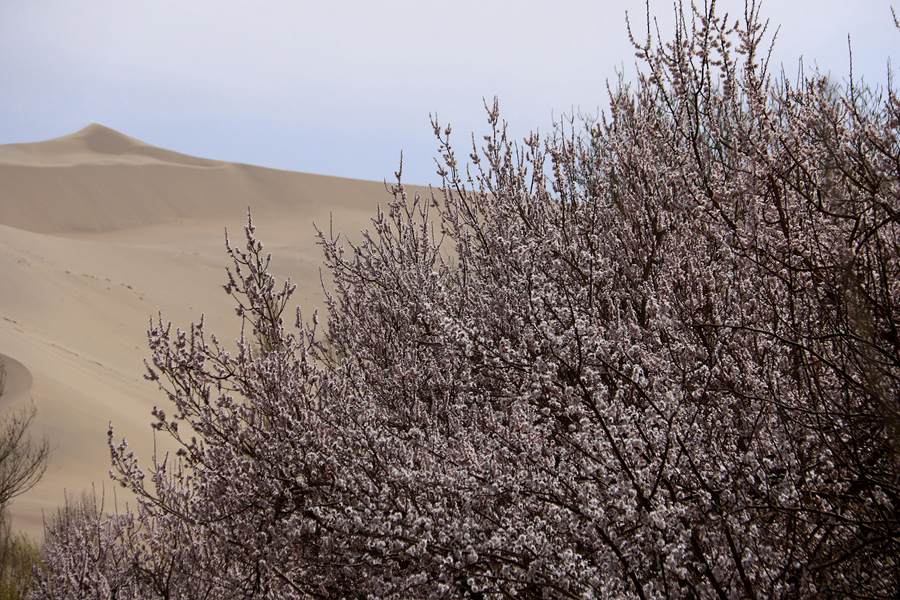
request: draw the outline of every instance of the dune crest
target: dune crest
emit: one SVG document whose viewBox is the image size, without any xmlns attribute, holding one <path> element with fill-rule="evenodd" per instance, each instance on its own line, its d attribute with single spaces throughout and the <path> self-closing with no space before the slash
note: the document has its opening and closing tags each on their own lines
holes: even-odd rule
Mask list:
<svg viewBox="0 0 900 600">
<path fill-rule="evenodd" d="M 327 219 L 329 211 L 355 210 L 364 205 L 374 211 L 375 201 L 386 198 L 382 183 L 300 173 L 194 157 L 155 147 L 101 125 L 93 124 L 75 133 L 43 142 L 0 146 L 0 224 L 39 233 L 63 235 L 107 232 L 177 222 L 241 217 L 249 206 L 257 214 L 294 211 Z"/>
<path fill-rule="evenodd" d="M 158 163 L 200 167 L 214 167 L 226 164 L 220 161 L 199 158 L 155 147 L 137 139 L 100 124 L 93 123 L 73 133 L 45 141 L 31 143 L 0 145 L 0 164 L 39 167 L 57 166 L 68 167 L 81 165 L 126 164 L 137 165 Z"/>
<path fill-rule="evenodd" d="M 121 133 L 117 131 L 97 123 L 92 123 L 82 129 L 63 138 L 84 146 L 88 150 L 105 154 L 123 154 L 136 148 L 147 147 L 146 143 Z"/>
</svg>

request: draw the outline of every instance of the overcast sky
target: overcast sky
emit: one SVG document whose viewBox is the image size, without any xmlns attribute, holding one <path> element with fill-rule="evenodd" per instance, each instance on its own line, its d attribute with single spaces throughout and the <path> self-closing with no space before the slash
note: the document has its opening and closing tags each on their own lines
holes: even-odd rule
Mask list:
<svg viewBox="0 0 900 600">
<path fill-rule="evenodd" d="M 634 58 L 625 33 L 625 11 L 643 25 L 644 0 L 547 0 L 543 2 L 475 0 L 246 1 L 216 0 L 0 0 L 0 143 L 33 141 L 67 134 L 92 122 L 102 123 L 153 144 L 191 154 L 302 171 L 380 180 L 390 178 L 403 149 L 409 182 L 433 181 L 434 144 L 427 117 L 432 111 L 452 124 L 459 143 L 484 128 L 482 98 L 497 95 L 515 134 L 550 126 L 553 116 L 574 109 L 594 114 L 605 102 L 605 82 L 619 71 L 634 74 Z M 892 27 L 889 0 L 767 0 L 762 13 L 781 26 L 776 56 L 794 73 L 799 56 L 846 81 L 849 68 L 847 34 L 853 39 L 854 73 L 876 83 L 886 83 L 887 60 L 900 61 L 900 33 Z M 672 0 L 650 0 L 664 28 L 671 22 Z M 718 4 L 736 15 L 744 2 L 729 0 Z"/>
</svg>

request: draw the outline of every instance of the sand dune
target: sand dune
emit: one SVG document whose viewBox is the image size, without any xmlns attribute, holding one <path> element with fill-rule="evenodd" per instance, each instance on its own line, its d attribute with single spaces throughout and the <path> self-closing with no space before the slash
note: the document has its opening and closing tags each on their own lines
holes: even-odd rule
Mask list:
<svg viewBox="0 0 900 600">
<path fill-rule="evenodd" d="M 221 288 L 224 272 L 223 232 L 226 226 L 238 235 L 248 206 L 252 208 L 261 237 L 275 253 L 274 270 L 299 282 L 298 300 L 306 307 L 321 306 L 319 275 L 320 252 L 315 243 L 313 222 L 326 227 L 331 217 L 338 231 L 357 232 L 366 226 L 378 203 L 388 199 L 383 184 L 298 173 L 197 158 L 157 148 L 96 124 L 74 134 L 41 143 L 0 146 L 0 353 L 7 356 L 13 389 L 0 403 L 4 410 L 33 400 L 38 410 L 35 434 L 49 437 L 54 450 L 45 480 L 13 505 L 14 525 L 38 535 L 43 511 L 52 511 L 64 498 L 90 488 L 92 483 L 111 494 L 105 433 L 110 420 L 137 451 L 148 457 L 154 440 L 147 424 L 153 404 L 164 401 L 154 386 L 142 380 L 146 321 L 159 310 L 182 326 L 204 313 L 211 329 L 236 334 L 231 305 Z"/>
<path fill-rule="evenodd" d="M 276 213 L 288 210 L 305 212 L 307 217 L 326 217 L 329 211 L 352 211 L 372 207 L 374 199 L 383 197 L 385 187 L 380 183 L 312 175 L 196 158 L 154 147 L 99 125 L 92 125 L 74 134 L 46 142 L 0 146 L 0 224 L 41 233 L 95 233 L 191 220 L 228 219 L 244 212 L 249 204 L 258 213 Z"/>
<path fill-rule="evenodd" d="M 33 378 L 29 370 L 23 364 L 8 356 L 0 354 L 0 370 L 2 368 L 3 386 L 0 390 L 0 411 L 28 403 L 33 382 Z"/>
</svg>

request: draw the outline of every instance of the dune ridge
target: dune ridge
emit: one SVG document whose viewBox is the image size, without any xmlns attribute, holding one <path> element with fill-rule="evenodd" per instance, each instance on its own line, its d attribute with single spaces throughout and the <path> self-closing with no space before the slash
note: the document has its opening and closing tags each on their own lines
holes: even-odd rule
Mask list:
<svg viewBox="0 0 900 600">
<path fill-rule="evenodd" d="M 313 211 L 322 216 L 332 210 L 356 209 L 362 206 L 360 198 L 382 198 L 385 192 L 382 183 L 286 171 L 244 164 L 198 158 L 154 147 L 101 125 L 93 124 L 75 133 L 44 142 L 0 146 L 0 224 L 39 233 L 65 234 L 95 233 L 189 220 L 203 220 L 243 214 L 250 205 L 259 213 L 289 210 Z"/>
<path fill-rule="evenodd" d="M 220 161 L 208 160 L 154 147 L 144 142 L 97 123 L 93 123 L 78 131 L 58 138 L 35 143 L 13 144 L 0 146 L 0 162 L 25 166 L 71 166 L 87 164 L 129 164 L 166 163 L 202 167 L 213 167 L 227 164 Z"/>
</svg>

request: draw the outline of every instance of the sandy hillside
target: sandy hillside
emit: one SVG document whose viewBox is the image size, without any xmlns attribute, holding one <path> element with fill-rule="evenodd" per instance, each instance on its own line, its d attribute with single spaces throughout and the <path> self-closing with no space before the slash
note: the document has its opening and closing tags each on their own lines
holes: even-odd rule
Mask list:
<svg viewBox="0 0 900 600">
<path fill-rule="evenodd" d="M 147 457 L 153 447 L 148 418 L 153 404 L 164 401 L 153 385 L 142 380 L 146 321 L 159 310 L 176 323 L 185 325 L 205 312 L 210 329 L 234 332 L 231 306 L 221 287 L 224 274 L 223 230 L 226 226 L 239 239 L 247 206 L 252 207 L 260 236 L 274 255 L 275 271 L 299 281 L 298 300 L 306 306 L 320 306 L 319 250 L 315 243 L 313 223 L 327 227 L 331 216 L 337 231 L 357 232 L 366 226 L 378 203 L 387 200 L 384 184 L 282 171 L 192 157 L 156 148 L 99 125 L 92 125 L 69 136 L 38 143 L 0 146 L 0 359 L 8 365 L 8 392 L 0 401 L 3 411 L 34 401 L 38 411 L 35 434 L 48 436 L 54 450 L 45 480 L 13 504 L 14 525 L 36 535 L 40 532 L 42 511 L 50 514 L 66 494 L 77 495 L 94 484 L 111 500 L 113 488 L 108 479 L 108 454 L 105 434 L 109 420 L 137 451 Z"/>
</svg>

